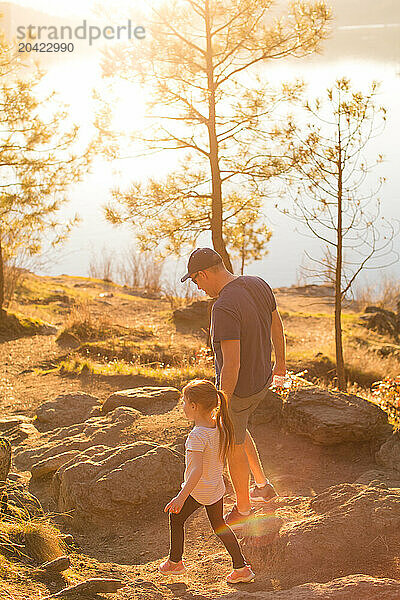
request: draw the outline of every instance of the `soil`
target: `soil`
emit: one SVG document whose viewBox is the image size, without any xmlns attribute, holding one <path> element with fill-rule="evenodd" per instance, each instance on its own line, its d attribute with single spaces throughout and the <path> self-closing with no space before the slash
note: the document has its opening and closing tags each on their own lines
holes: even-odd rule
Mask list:
<svg viewBox="0 0 400 600">
<path fill-rule="evenodd" d="M 225 596 L 232 597 L 232 587 L 225 583 L 225 578 L 230 570 L 229 558 L 211 531 L 204 511 L 197 512 L 190 520 L 187 529 L 185 557 L 189 573 L 175 580 L 164 578 L 157 570 L 158 564 L 168 553 L 168 518 L 155 498 L 142 512 L 136 512 L 117 528 L 105 522 L 98 530 L 75 531 L 70 529 L 67 518 L 54 517 L 64 532 L 73 534 L 76 546 L 71 555 L 72 567 L 65 574 L 69 583 L 81 581 L 89 577 L 119 577 L 127 582 L 127 586 L 111 597 L 117 600 L 142 600 L 176 598 L 188 600 L 216 599 Z M 376 448 L 369 443 L 347 444 L 329 447 L 315 446 L 307 438 L 283 432 L 275 422 L 263 423 L 263 410 L 261 406 L 254 416 L 251 429 L 267 474 L 282 496 L 311 496 L 337 483 L 353 482 L 363 473 L 375 467 L 374 454 Z M 92 394 L 103 400 L 118 389 L 152 384 L 151 380 L 137 377 L 91 377 L 73 378 L 54 373 L 39 375 L 33 371 L 39 366 L 50 365 L 66 352 L 58 346 L 54 335 L 21 338 L 0 344 L 0 416 L 14 414 L 34 415 L 36 407 L 62 393 L 82 391 Z M 65 586 L 65 581 L 62 577 L 55 581 L 32 575 L 32 570 L 21 563 L 16 572 L 0 572 L 0 597 L 15 600 L 39 600 Z M 182 414 L 181 407 L 177 405 L 164 414 L 152 415 L 141 421 L 143 439 L 150 439 L 165 443 L 171 443 L 170 427 L 179 427 L 183 435 L 189 428 Z M 266 573 L 258 573 L 255 582 L 245 586 L 245 591 L 249 593 L 280 589 L 280 581 L 271 581 Z M 32 489 L 50 508 L 48 489 L 45 484 Z M 126 308 L 118 298 L 106 298 L 116 316 Z M 331 299 L 311 298 L 319 305 L 331 306 Z M 233 504 L 232 488 L 228 484 L 227 509 Z M 284 306 L 287 298 L 282 298 Z"/>
</svg>

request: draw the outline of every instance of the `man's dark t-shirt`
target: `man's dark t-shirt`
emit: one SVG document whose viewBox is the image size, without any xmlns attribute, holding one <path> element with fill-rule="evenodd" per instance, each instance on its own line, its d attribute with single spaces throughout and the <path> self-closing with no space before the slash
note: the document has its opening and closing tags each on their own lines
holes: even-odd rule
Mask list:
<svg viewBox="0 0 400 600">
<path fill-rule="evenodd" d="M 272 375 L 271 354 L 271 331 L 272 313 L 276 308 L 276 303 L 274 295 L 269 285 L 261 277 L 249 276 L 240 276 L 223 287 L 218 298 L 213 305 L 211 319 L 211 338 L 215 357 L 216 379 L 218 386 L 223 363 L 223 359 L 220 342 L 226 340 L 240 340 L 240 369 L 234 395 L 241 397 L 250 396 L 259 392 L 268 385 Z"/>
</svg>

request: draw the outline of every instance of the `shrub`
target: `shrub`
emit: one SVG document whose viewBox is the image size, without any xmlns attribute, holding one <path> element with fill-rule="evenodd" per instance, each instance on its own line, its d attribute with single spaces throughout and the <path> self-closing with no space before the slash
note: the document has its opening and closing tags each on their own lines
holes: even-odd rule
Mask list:
<svg viewBox="0 0 400 600">
<path fill-rule="evenodd" d="M 122 254 L 118 268 L 118 281 L 124 285 L 133 288 L 142 288 L 152 292 L 159 292 L 161 288 L 162 277 L 165 264 L 165 261 L 159 257 L 156 253 L 149 251 L 138 251 L 133 245 Z"/>
<path fill-rule="evenodd" d="M 392 422 L 396 429 L 400 429 L 400 375 L 393 378 L 385 378 L 384 380 L 375 382 L 372 387 L 374 388 L 373 396 L 375 400 L 381 407 L 384 410 L 388 413 L 390 421 Z"/>
<path fill-rule="evenodd" d="M 115 271 L 115 259 L 113 254 L 105 247 L 103 247 L 99 255 L 94 254 L 93 251 L 89 264 L 89 276 L 96 279 L 100 279 L 108 282 L 113 280 L 113 276 Z"/>
<path fill-rule="evenodd" d="M 104 314 L 99 318 L 95 318 L 92 313 L 89 301 L 79 301 L 74 304 L 66 321 L 64 331 L 67 333 L 71 333 L 77 337 L 80 341 L 88 341 L 92 340 L 103 339 L 116 333 L 117 329 L 111 325 L 110 321 Z"/>
<path fill-rule="evenodd" d="M 7 557 L 32 560 L 38 564 L 55 559 L 65 554 L 65 548 L 59 531 L 49 523 L 45 521 L 12 521 L 2 520 L 0 523 L 0 553 Z"/>
</svg>

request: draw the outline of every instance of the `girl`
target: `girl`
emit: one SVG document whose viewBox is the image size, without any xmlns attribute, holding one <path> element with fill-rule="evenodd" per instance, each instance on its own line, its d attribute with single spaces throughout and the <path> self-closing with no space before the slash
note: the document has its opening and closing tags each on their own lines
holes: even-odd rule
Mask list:
<svg viewBox="0 0 400 600">
<path fill-rule="evenodd" d="M 188 517 L 201 506 L 205 506 L 208 518 L 214 531 L 226 548 L 232 558 L 233 570 L 227 577 L 227 583 L 249 582 L 254 579 L 255 575 L 243 557 L 236 536 L 223 520 L 223 497 L 225 490 L 223 475 L 224 462 L 233 444 L 233 426 L 229 416 L 226 398 L 223 392 L 216 389 L 212 382 L 205 380 L 193 380 L 183 388 L 183 409 L 186 416 L 190 421 L 194 421 L 194 427 L 189 434 L 185 446 L 185 466 L 184 481 L 180 491 L 165 507 L 164 511 L 169 512 L 170 534 L 170 549 L 169 558 L 159 565 L 159 569 L 162 574 L 179 575 L 185 573 L 186 569 L 182 561 L 184 541 L 184 524 Z"/>
</svg>

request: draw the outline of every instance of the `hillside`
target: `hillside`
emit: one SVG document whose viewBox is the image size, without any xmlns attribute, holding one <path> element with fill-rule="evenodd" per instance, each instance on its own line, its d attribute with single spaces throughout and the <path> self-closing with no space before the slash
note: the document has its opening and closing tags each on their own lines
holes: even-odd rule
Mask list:
<svg viewBox="0 0 400 600">
<path fill-rule="evenodd" d="M 4 527 L 8 519 L 0 520 L 0 596 L 17 600 L 34 600 L 93 577 L 118 578 L 125 586 L 113 596 L 92 594 L 75 597 L 155 600 L 161 598 L 252 600 L 323 600 L 355 600 L 362 597 L 378 600 L 394 600 L 400 589 L 396 542 L 391 533 L 400 517 L 399 475 L 385 466 L 389 460 L 382 450 L 392 439 L 386 415 L 373 404 L 350 394 L 340 397 L 319 388 L 304 386 L 287 402 L 275 395 L 271 405 L 260 406 L 250 425 L 265 467 L 280 496 L 274 504 L 258 510 L 252 531 L 244 533 L 242 543 L 257 571 L 257 581 L 236 592 L 224 582 L 230 563 L 209 528 L 205 515 L 199 511 L 189 523 L 186 558 L 190 573 L 177 581 L 163 579 L 156 568 L 168 550 L 168 525 L 162 508 L 177 486 L 181 470 L 183 441 L 190 427 L 182 414 L 178 389 L 192 377 L 212 377 L 213 371 L 205 331 L 174 323 L 171 310 L 182 301 L 97 280 L 65 276 L 43 278 L 29 273 L 10 308 L 31 328 L 41 326 L 39 318 L 57 330 L 46 329 L 46 335 L 4 336 L 0 348 L 1 381 L 0 428 L 13 445 L 14 463 L 10 477 L 9 498 L 16 494 L 16 485 L 34 494 L 68 541 L 69 568 L 61 574 L 37 569 L 43 559 L 14 555 L 4 548 Z M 312 287 L 282 288 L 275 291 L 287 334 L 289 369 L 320 385 L 333 383 L 333 300 L 329 290 Z M 356 307 L 349 303 L 344 314 L 345 348 L 349 366 L 349 390 L 368 398 L 370 382 L 399 371 L 398 357 L 380 358 L 378 351 L 394 341 L 361 327 Z M 315 417 L 334 421 L 308 426 L 297 412 L 302 401 L 306 412 L 315 403 Z M 295 553 L 298 569 L 294 568 L 285 537 L 289 532 L 308 552 Z M 378 506 L 384 507 L 371 532 L 361 533 L 362 524 Z M 110 395 L 120 390 L 143 388 L 118 404 L 111 406 Z M 344 554 L 342 525 L 352 533 L 352 556 Z M 311 560 L 310 543 L 319 545 L 318 551 L 324 558 Z M 233 504 L 232 489 L 227 479 L 227 508 Z M 359 545 L 372 544 L 373 552 L 363 556 Z M 53 559 L 66 552 L 65 544 L 48 556 Z M 278 549 L 283 559 L 277 564 L 274 557 Z M 335 559 L 327 556 L 331 547 Z"/>
</svg>

